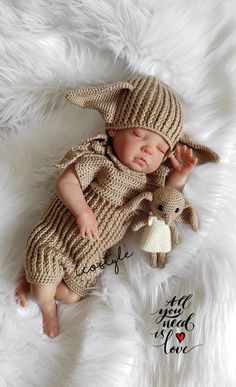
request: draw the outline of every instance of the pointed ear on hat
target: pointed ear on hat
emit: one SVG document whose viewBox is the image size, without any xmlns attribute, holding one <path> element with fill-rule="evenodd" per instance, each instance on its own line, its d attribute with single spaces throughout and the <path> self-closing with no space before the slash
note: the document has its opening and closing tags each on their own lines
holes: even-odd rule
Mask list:
<svg viewBox="0 0 236 387">
<path fill-rule="evenodd" d="M 210 148 L 200 144 L 195 141 L 191 136 L 184 133 L 182 133 L 180 137 L 179 142 L 181 144 L 186 145 L 191 148 L 192 148 L 193 152 L 193 156 L 198 159 L 198 165 L 207 163 L 208 162 L 212 162 L 217 163 L 220 161 L 220 157 L 211 149 Z"/>
<path fill-rule="evenodd" d="M 112 123 L 113 119 L 119 103 L 121 94 L 126 93 L 133 90 L 135 88 L 128 82 L 118 82 L 101 86 L 93 87 L 82 88 L 69 91 L 65 96 L 65 98 L 74 104 L 84 108 L 96 109 L 102 116 L 107 123 Z"/>
<path fill-rule="evenodd" d="M 197 231 L 199 228 L 199 222 L 196 210 L 193 208 L 192 208 L 190 204 L 186 201 L 185 203 L 185 207 L 182 212 L 176 219 L 177 222 L 188 224 L 190 225 L 193 231 Z"/>
</svg>

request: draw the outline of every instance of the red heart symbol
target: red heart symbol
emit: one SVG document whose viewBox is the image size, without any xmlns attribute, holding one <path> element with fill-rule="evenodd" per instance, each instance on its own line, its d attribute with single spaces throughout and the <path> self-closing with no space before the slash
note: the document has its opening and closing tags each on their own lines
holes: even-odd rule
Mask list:
<svg viewBox="0 0 236 387">
<path fill-rule="evenodd" d="M 176 336 L 180 343 L 184 340 L 185 337 L 185 333 L 183 332 L 179 333 L 177 333 Z"/>
</svg>

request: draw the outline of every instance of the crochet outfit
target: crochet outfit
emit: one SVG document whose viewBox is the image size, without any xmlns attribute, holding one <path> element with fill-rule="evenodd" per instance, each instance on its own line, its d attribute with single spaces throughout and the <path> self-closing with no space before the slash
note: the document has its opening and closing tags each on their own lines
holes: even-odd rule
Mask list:
<svg viewBox="0 0 236 387">
<path fill-rule="evenodd" d="M 27 244 L 26 271 L 27 279 L 30 283 L 53 284 L 60 282 L 62 278 L 73 291 L 82 296 L 86 295 L 86 289 L 94 286 L 97 278 L 104 268 L 104 257 L 107 250 L 121 240 L 132 220 L 139 203 L 136 199 L 141 192 L 152 191 L 159 186 L 164 185 L 168 169 L 162 165 L 155 173 L 149 175 L 131 170 L 119 161 L 109 144 L 109 138 L 105 133 L 89 139 L 82 145 L 75 147 L 68 151 L 63 159 L 56 166 L 62 169 L 74 162 L 76 171 L 87 203 L 96 215 L 100 240 L 91 240 L 87 237 L 81 237 L 74 215 L 70 212 L 54 193 L 41 220 L 30 234 Z"/>
<path fill-rule="evenodd" d="M 113 152 L 106 135 L 102 135 L 88 140 L 85 144 L 72 148 L 57 166 L 63 168 L 75 161 L 75 169 L 78 175 L 87 204 L 92 208 L 97 217 L 98 229 L 100 240 L 94 241 L 81 237 L 74 217 L 54 193 L 42 219 L 31 233 L 27 245 L 26 274 L 29 282 L 45 284 L 53 284 L 59 282 L 63 278 L 67 285 L 78 294 L 84 295 L 89 287 L 93 286 L 103 267 L 99 262 L 103 262 L 105 252 L 122 238 L 132 219 L 135 209 L 139 207 L 140 203 L 134 200 L 145 191 L 153 191 L 159 186 L 163 186 L 169 168 L 162 166 L 154 173 L 149 175 L 131 170 L 123 164 L 119 160 Z M 169 145 L 169 150 L 172 151 L 178 142 L 185 144 L 193 149 L 193 155 L 198 158 L 198 165 L 209 161 L 218 162 L 218 155 L 209 148 L 197 143 L 183 132 L 183 114 L 180 100 L 169 87 L 154 77 L 132 77 L 126 82 L 117 82 L 112 84 L 73 90 L 66 94 L 67 100 L 80 107 L 96 109 L 104 119 L 106 129 L 119 130 L 136 127 L 147 129 L 162 136 Z M 86 268 L 86 273 L 82 272 Z"/>
</svg>

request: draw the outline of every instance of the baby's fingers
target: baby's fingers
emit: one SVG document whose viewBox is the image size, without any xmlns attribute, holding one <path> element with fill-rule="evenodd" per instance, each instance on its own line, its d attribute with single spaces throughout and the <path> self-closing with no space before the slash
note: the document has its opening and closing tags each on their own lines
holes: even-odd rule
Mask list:
<svg viewBox="0 0 236 387">
<path fill-rule="evenodd" d="M 91 228 L 87 227 L 85 231 L 88 238 L 91 239 L 93 238 L 92 233 L 92 232 Z"/>
<path fill-rule="evenodd" d="M 99 240 L 99 236 L 98 231 L 96 226 L 90 226 L 86 228 L 85 231 L 86 234 L 89 239 L 94 239 Z"/>
<path fill-rule="evenodd" d="M 85 226 L 84 228 L 83 226 L 79 228 L 80 233 L 83 238 L 85 237 Z"/>
<path fill-rule="evenodd" d="M 191 148 L 190 149 L 189 147 L 187 152 L 189 157 L 193 158 L 193 152 Z"/>
<path fill-rule="evenodd" d="M 99 236 L 97 226 L 95 226 L 92 231 L 93 231 L 93 237 L 97 240 L 99 240 Z"/>
<path fill-rule="evenodd" d="M 92 238 L 92 235 L 90 227 L 85 225 L 86 226 L 83 226 L 79 227 L 79 230 L 82 237 L 85 238 L 86 236 L 90 238 Z"/>
<path fill-rule="evenodd" d="M 98 232 L 94 231 L 93 234 L 93 238 L 97 240 L 98 241 L 99 240 L 99 236 Z"/>
<path fill-rule="evenodd" d="M 180 166 L 180 164 L 176 157 L 175 156 L 171 156 L 170 159 L 173 167 L 177 170 L 179 170 Z"/>
<path fill-rule="evenodd" d="M 197 165 L 198 159 L 193 156 L 193 152 L 191 148 L 188 148 L 187 152 L 184 157 L 183 160 L 186 164 L 193 166 Z"/>
<path fill-rule="evenodd" d="M 186 157 L 188 154 L 188 147 L 185 145 L 179 145 L 176 147 L 175 154 L 175 155 L 178 161 L 182 161 L 182 159 L 186 158 Z"/>
</svg>

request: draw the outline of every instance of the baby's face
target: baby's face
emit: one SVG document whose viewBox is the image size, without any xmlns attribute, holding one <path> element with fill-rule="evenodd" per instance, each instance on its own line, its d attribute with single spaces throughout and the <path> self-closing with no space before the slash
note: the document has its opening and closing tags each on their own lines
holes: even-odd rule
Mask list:
<svg viewBox="0 0 236 387">
<path fill-rule="evenodd" d="M 115 152 L 120 161 L 131 169 L 135 171 L 147 173 L 152 173 L 159 167 L 162 162 L 166 152 L 168 151 L 169 147 L 166 141 L 159 135 L 155 133 L 145 129 L 139 128 L 130 128 L 132 129 L 117 130 L 109 129 L 108 132 L 112 138 L 113 146 Z"/>
</svg>

